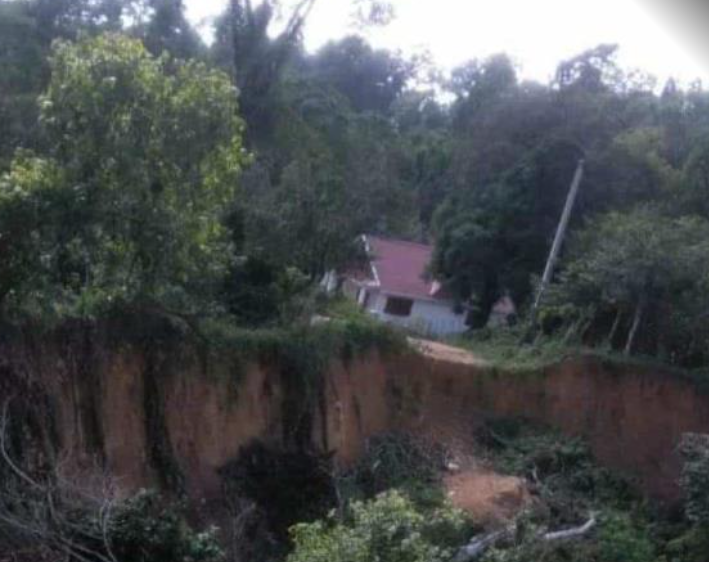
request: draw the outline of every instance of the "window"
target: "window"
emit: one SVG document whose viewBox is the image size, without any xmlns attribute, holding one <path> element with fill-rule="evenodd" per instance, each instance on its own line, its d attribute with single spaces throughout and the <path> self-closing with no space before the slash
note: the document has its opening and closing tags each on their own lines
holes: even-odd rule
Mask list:
<svg viewBox="0 0 709 562">
<path fill-rule="evenodd" d="M 394 297 L 388 297 L 384 312 L 390 316 L 407 317 L 411 315 L 413 304 L 413 300 Z"/>
</svg>

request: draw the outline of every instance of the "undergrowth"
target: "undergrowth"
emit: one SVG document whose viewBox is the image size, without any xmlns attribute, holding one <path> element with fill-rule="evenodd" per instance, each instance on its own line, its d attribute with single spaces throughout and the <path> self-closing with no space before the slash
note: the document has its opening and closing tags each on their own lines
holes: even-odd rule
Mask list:
<svg viewBox="0 0 709 562">
<path fill-rule="evenodd" d="M 346 503 L 351 501 L 371 499 L 384 492 L 395 489 L 403 493 L 416 505 L 423 508 L 428 508 L 442 505 L 445 497 L 441 481 L 441 475 L 445 467 L 446 451 L 440 446 L 425 446 L 406 433 L 388 433 L 376 436 L 368 440 L 365 453 L 352 469 L 338 476 L 337 481 L 341 502 Z"/>
<path fill-rule="evenodd" d="M 524 478 L 534 499 L 528 510 L 519 517 L 516 539 L 491 550 L 484 558 L 484 562 L 644 562 L 706 562 L 709 543 L 706 526 L 694 524 L 691 520 L 663 510 L 640 496 L 632 480 L 600 466 L 594 460 L 588 445 L 583 439 L 565 437 L 558 433 L 522 420 L 502 419 L 489 421 L 478 432 L 478 440 L 490 464 L 498 471 Z M 577 526 L 593 517 L 598 522 L 592 532 L 575 540 L 550 543 L 538 539 L 543 532 Z"/>
<path fill-rule="evenodd" d="M 462 337 L 457 338 L 451 343 L 469 350 L 479 357 L 493 366 L 512 372 L 540 369 L 553 364 L 558 363 L 569 357 L 576 356 L 588 351 L 580 346 L 570 344 L 558 338 L 539 337 L 532 343 L 525 343 L 525 329 L 520 327 L 500 329 L 483 329 Z"/>
<path fill-rule="evenodd" d="M 627 355 L 602 347 L 590 347 L 556 336 L 539 335 L 531 343 L 524 340 L 528 334 L 526 327 L 516 326 L 511 328 L 485 329 L 451 340 L 451 344 L 469 350 L 493 368 L 511 374 L 541 373 L 546 368 L 574 358 L 585 357 L 594 359 L 610 369 L 623 367 L 652 370 L 690 382 L 699 390 L 709 391 L 709 373 L 705 370 L 690 370 L 667 364 L 657 358 L 643 355 Z"/>
<path fill-rule="evenodd" d="M 607 509 L 630 511 L 644 508 L 641 498 L 636 492 L 631 480 L 600 466 L 595 462 L 588 443 L 582 439 L 566 437 L 557 432 L 521 420 L 511 419 L 489 420 L 477 433 L 477 440 L 484 448 L 485 456 L 499 472 L 523 477 L 529 483 L 534 494 L 542 500 L 548 510 L 546 514 L 552 527 L 576 524 L 588 517 L 589 513 Z"/>
</svg>

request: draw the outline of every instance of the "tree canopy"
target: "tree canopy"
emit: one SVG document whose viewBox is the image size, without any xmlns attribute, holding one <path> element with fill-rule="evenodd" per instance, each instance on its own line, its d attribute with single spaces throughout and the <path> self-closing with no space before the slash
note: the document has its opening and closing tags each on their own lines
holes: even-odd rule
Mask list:
<svg viewBox="0 0 709 562">
<path fill-rule="evenodd" d="M 577 163 L 583 157 L 587 168 L 551 293 L 543 305 L 543 331 L 573 333 L 591 343 L 610 342 L 616 348 L 659 354 L 679 363 L 702 364 L 703 275 L 701 238 L 709 215 L 709 94 L 698 84 L 683 88 L 671 80 L 661 88 L 648 74 L 619 66 L 616 45 L 600 45 L 562 62 L 550 83 L 525 81 L 506 54 L 471 60 L 450 72 L 441 71 L 425 54 L 411 56 L 370 45 L 367 27 L 386 25 L 396 16 L 390 3 L 371 0 L 352 1 L 353 33 L 310 54 L 302 44 L 302 32 L 316 0 L 291 3 L 231 0 L 214 23 L 214 43 L 207 45 L 186 17 L 183 0 L 5 0 L 0 3 L 0 164 L 2 178 L 0 294 L 6 304 L 42 294 L 55 304 L 98 292 L 115 298 L 145 296 L 186 306 L 188 293 L 211 302 L 205 309 L 225 309 L 260 323 L 277 314 L 281 280 L 317 280 L 324 272 L 345 267 L 355 251 L 355 238 L 364 232 L 431 243 L 436 246 L 431 271 L 462 304 L 473 306 L 473 327 L 485 326 L 491 306 L 503 295 L 510 295 L 524 314 L 532 301 Z M 624 282 L 645 279 L 647 263 L 657 264 L 640 313 L 636 315 L 641 290 Z M 245 294 L 262 303 L 251 308 Z"/>
<path fill-rule="evenodd" d="M 115 35 L 105 35 L 75 43 L 56 43 L 50 62 L 51 74 L 48 90 L 40 99 L 40 119 L 50 149 L 41 154 L 19 153 L 1 183 L 3 221 L 0 227 L 11 281 L 18 276 L 25 277 L 22 283 L 11 282 L 4 295 L 19 298 L 19 293 L 50 296 L 56 306 L 74 299 L 146 297 L 185 304 L 181 299 L 196 287 L 214 283 L 229 264 L 230 240 L 220 218 L 233 199 L 239 175 L 248 158 L 241 144 L 243 124 L 237 113 L 236 91 L 226 76 L 197 62 L 175 62 L 168 56 L 154 58 L 138 41 Z"/>
</svg>

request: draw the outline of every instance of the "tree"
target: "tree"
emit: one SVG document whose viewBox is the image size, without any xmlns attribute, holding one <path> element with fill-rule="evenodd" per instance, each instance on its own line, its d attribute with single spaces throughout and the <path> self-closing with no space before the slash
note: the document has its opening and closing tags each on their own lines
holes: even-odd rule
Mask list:
<svg viewBox="0 0 709 562">
<path fill-rule="evenodd" d="M 375 559 L 384 562 L 443 562 L 452 559 L 458 547 L 470 537 L 465 536 L 468 526 L 460 512 L 445 507 L 430 513 L 420 512 L 408 499 L 397 492 L 389 492 L 368 503 L 355 502 L 352 506 L 352 519 L 347 522 L 322 521 L 311 524 L 296 525 L 292 531 L 295 547 L 287 562 L 368 562 Z"/>
<path fill-rule="evenodd" d="M 345 99 L 334 91 L 309 82 L 292 82 L 285 91 L 274 137 L 279 149 L 268 155 L 273 160 L 244 178 L 250 206 L 246 217 L 248 250 L 281 265 L 297 267 L 314 279 L 331 269 L 339 267 L 352 257 L 357 237 L 365 231 L 403 235 L 411 234 L 414 229 L 413 193 L 407 190 L 399 172 L 400 160 L 396 133 L 390 124 L 379 116 L 354 114 Z"/>
<path fill-rule="evenodd" d="M 686 162 L 683 173 L 683 186 L 678 198 L 683 210 L 698 213 L 709 218 L 709 135 L 696 142 Z"/>
<path fill-rule="evenodd" d="M 249 137 L 253 139 L 268 138 L 271 131 L 276 93 L 287 68 L 299 51 L 302 31 L 316 0 L 299 0 L 284 19 L 286 23 L 282 31 L 273 38 L 269 35 L 277 13 L 281 7 L 279 0 L 268 0 L 253 7 L 251 0 L 230 0 L 227 9 L 215 25 L 216 36 L 212 51 L 214 60 L 231 75 L 241 94 L 241 105 L 244 117 L 250 125 Z"/>
<path fill-rule="evenodd" d="M 230 244 L 220 218 L 234 197 L 238 176 L 247 158 L 241 143 L 243 123 L 237 114 L 236 94 L 227 77 L 199 63 L 172 61 L 169 57 L 153 58 L 139 42 L 121 36 L 107 35 L 72 43 L 58 43 L 51 59 L 52 75 L 48 91 L 41 99 L 41 117 L 51 149 L 42 158 L 19 158 L 1 184 L 3 217 L 16 205 L 35 218 L 36 230 L 19 233 L 7 221 L 0 224 L 1 237 L 24 237 L 21 244 L 9 243 L 5 249 L 12 254 L 33 243 L 43 249 L 33 276 L 51 285 L 62 297 L 57 302 L 65 305 L 88 299 L 144 298 L 189 308 L 188 296 L 208 296 L 229 266 Z M 18 297 L 32 289 L 28 284 L 15 282 L 13 291 Z M 31 214 L 36 201 L 47 207 L 42 213 Z M 19 256 L 12 262 L 25 263 Z"/>
<path fill-rule="evenodd" d="M 198 34 L 187 20 L 183 0 L 147 0 L 147 8 L 152 12 L 152 16 L 142 29 L 137 30 L 139 35 L 143 37 L 146 46 L 154 55 L 159 55 L 166 51 L 176 58 L 185 59 L 196 58 L 203 52 L 205 48 Z"/>
<path fill-rule="evenodd" d="M 634 351 L 641 336 L 645 335 L 646 345 L 653 343 L 658 351 L 671 354 L 669 359 L 679 362 L 692 356 L 705 342 L 706 334 L 699 332 L 699 322 L 706 312 L 707 300 L 704 296 L 708 270 L 709 244 L 709 223 L 699 218 L 670 218 L 653 209 L 642 207 L 627 213 L 609 213 L 592 222 L 578 236 L 550 304 L 551 312 L 557 306 L 576 317 L 581 313 L 587 321 L 598 321 L 604 317 L 614 319 L 607 338 L 613 342 L 623 326 L 627 331 L 622 347 L 627 354 Z M 655 334 L 642 333 L 651 326 Z"/>
<path fill-rule="evenodd" d="M 40 92 L 44 82 L 44 50 L 39 38 L 39 31 L 24 2 L 0 2 L 0 171 L 9 163 L 16 148 L 20 146 L 31 147 L 36 139 L 36 95 Z"/>
<path fill-rule="evenodd" d="M 434 217 L 433 230 L 436 242 L 432 267 L 434 273 L 450 288 L 460 301 L 471 301 L 477 305 L 478 310 L 473 323 L 478 327 L 486 323 L 492 306 L 502 296 L 509 293 L 517 303 L 523 302 L 530 296 L 532 275 L 541 273 L 551 244 L 576 164 L 577 154 L 574 147 L 558 143 L 549 143 L 524 155 L 515 167 L 486 183 L 473 184 L 467 192 L 461 190 L 453 193 L 440 208 Z"/>
<path fill-rule="evenodd" d="M 401 95 L 414 73 L 415 63 L 387 50 L 375 50 L 360 36 L 351 36 L 342 40 L 325 45 L 309 62 L 310 72 L 315 80 L 331 86 L 348 99 L 355 111 L 370 111 L 382 114 L 388 114 L 395 100 Z"/>
</svg>

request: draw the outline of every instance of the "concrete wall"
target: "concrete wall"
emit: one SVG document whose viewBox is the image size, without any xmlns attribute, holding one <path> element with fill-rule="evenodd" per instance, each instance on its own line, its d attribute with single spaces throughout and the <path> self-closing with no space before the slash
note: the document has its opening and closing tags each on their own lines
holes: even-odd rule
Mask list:
<svg viewBox="0 0 709 562">
<path fill-rule="evenodd" d="M 465 323 L 466 314 L 456 314 L 451 303 L 421 300 L 415 300 L 410 317 L 391 316 L 385 313 L 386 304 L 389 295 L 382 293 L 373 293 L 369 299 L 368 312 L 387 323 L 403 327 L 424 335 L 433 336 L 443 336 L 464 333 L 468 328 Z"/>
</svg>

